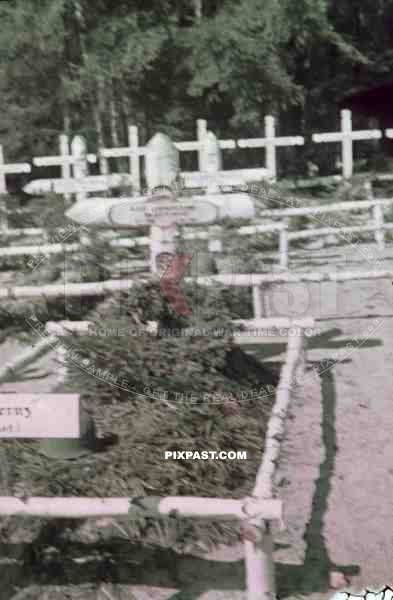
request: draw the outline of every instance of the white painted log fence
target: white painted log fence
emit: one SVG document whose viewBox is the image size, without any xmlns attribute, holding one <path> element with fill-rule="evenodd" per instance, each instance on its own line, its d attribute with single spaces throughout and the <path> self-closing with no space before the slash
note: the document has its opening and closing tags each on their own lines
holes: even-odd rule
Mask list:
<svg viewBox="0 0 393 600">
<path fill-rule="evenodd" d="M 343 202 L 323 205 L 292 208 L 263 210 L 259 211 L 259 217 L 284 220 L 244 226 L 230 232 L 242 236 L 263 233 L 279 233 L 279 244 L 278 253 L 280 266 L 284 268 L 288 266 L 289 243 L 294 240 L 314 238 L 332 235 L 341 236 L 345 234 L 374 232 L 375 241 L 379 250 L 383 250 L 385 246 L 385 231 L 393 230 L 393 223 L 384 223 L 384 208 L 388 207 L 393 205 L 393 199 L 377 199 Z M 321 227 L 297 231 L 288 231 L 287 219 L 296 216 L 308 217 L 311 221 L 318 221 L 324 214 L 354 211 L 366 211 L 372 209 L 372 220 L 366 225 Z M 66 251 L 76 251 L 80 246 L 76 243 L 71 244 L 54 244 L 8 247 L 0 248 L 0 256 L 13 256 L 59 253 Z M 149 246 L 150 238 L 142 235 L 141 237 L 114 239 L 110 241 L 111 246 L 118 247 L 132 248 L 138 246 Z M 216 235 L 224 230 L 219 226 L 214 226 L 204 231 L 186 231 L 183 235 L 183 239 L 188 240 L 196 239 L 209 240 L 212 234 Z M 37 235 L 45 230 L 32 228 L 24 230 L 10 230 L 9 235 L 13 232 L 17 235 L 26 230 L 26 235 Z"/>
<path fill-rule="evenodd" d="M 248 600 L 272 599 L 276 596 L 271 520 L 282 520 L 282 503 L 273 498 L 274 476 L 291 395 L 291 384 L 298 370 L 304 368 L 304 328 L 313 326 L 313 320 L 299 321 L 278 319 L 255 319 L 248 321 L 236 321 L 248 327 L 270 328 L 296 325 L 302 329 L 300 335 L 287 337 L 288 345 L 285 363 L 282 369 L 276 396 L 276 403 L 269 422 L 263 459 L 258 471 L 252 495 L 242 501 L 199 498 L 169 498 L 155 499 L 154 515 L 171 514 L 177 510 L 179 515 L 190 517 L 223 518 L 239 519 L 253 528 L 252 539 L 244 539 Z M 115 516 L 129 514 L 132 503 L 129 499 L 30 498 L 22 501 L 12 497 L 0 498 L 0 514 L 67 518 L 94 517 L 105 514 Z M 57 297 L 63 295 L 93 295 L 128 288 L 136 283 L 124 280 L 99 283 L 55 285 L 32 288 L 17 287 L 0 290 L 0 298 L 45 297 Z M 293 275 L 286 273 L 276 275 L 254 274 L 220 275 L 207 278 L 197 278 L 198 283 L 208 285 L 216 283 L 255 288 L 266 282 L 293 282 Z M 391 278 L 391 272 L 387 271 L 368 272 L 310 273 L 298 273 L 295 281 L 345 281 L 349 280 Z M 0 373 L 0 381 L 27 364 L 53 343 L 53 338 L 44 338 L 40 344 L 15 361 L 4 366 Z M 86 323 L 61 322 L 52 326 L 52 334 L 61 335 L 74 331 L 85 332 Z M 145 498 L 150 510 L 152 498 Z M 254 304 L 254 312 L 258 313 L 258 307 Z"/>
<path fill-rule="evenodd" d="M 181 518 L 216 519 L 234 520 L 247 523 L 248 529 L 253 531 L 252 539 L 244 539 L 244 551 L 248 600 L 265 600 L 276 597 L 273 545 L 271 530 L 271 522 L 283 523 L 283 512 L 282 501 L 275 498 L 274 487 L 275 468 L 277 464 L 286 415 L 291 396 L 291 382 L 300 364 L 304 359 L 304 336 L 301 334 L 296 337 L 288 337 L 288 349 L 277 392 L 276 404 L 269 422 L 265 444 L 264 458 L 259 468 L 253 492 L 249 497 L 237 500 L 219 498 L 175 497 L 116 498 L 34 497 L 21 500 L 14 497 L 0 497 L 0 516 L 20 516 L 46 518 L 77 518 L 122 517 L 135 514 L 157 518 L 161 516 L 176 516 Z M 72 332 L 86 333 L 89 322 L 63 322 L 47 324 L 47 331 L 52 335 L 42 340 L 37 346 L 14 361 L 4 366 L 0 373 L 0 381 L 4 381 L 11 373 L 35 360 L 38 355 L 53 345 L 53 335 L 67 335 Z M 264 320 L 236 321 L 250 328 L 257 327 L 263 329 L 296 327 L 301 329 L 314 326 L 314 320 L 266 319 Z"/>
</svg>

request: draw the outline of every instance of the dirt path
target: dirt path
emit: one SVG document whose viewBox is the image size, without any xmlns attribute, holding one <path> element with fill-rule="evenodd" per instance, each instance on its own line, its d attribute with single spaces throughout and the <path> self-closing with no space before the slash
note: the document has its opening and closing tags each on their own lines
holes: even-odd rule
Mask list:
<svg viewBox="0 0 393 600">
<path fill-rule="evenodd" d="M 319 323 L 325 335 L 317 346 L 308 351 L 308 374 L 312 376 L 314 366 L 322 359 L 324 367 L 335 353 L 358 337 L 359 345 L 353 353 L 343 355 L 343 360 L 305 383 L 303 396 L 294 402 L 279 473 L 284 484 L 281 495 L 285 502 L 287 532 L 280 537 L 289 546 L 277 551 L 276 560 L 293 564 L 292 577 L 285 577 L 285 567 L 279 584 L 285 594 L 308 594 L 321 592 L 323 597 L 328 597 L 333 593 L 326 590 L 330 571 L 338 570 L 350 576 L 352 590 L 377 589 L 393 582 L 393 503 L 391 496 L 393 480 L 393 308 L 390 299 L 391 281 L 358 283 L 340 285 L 339 309 L 344 318 L 330 318 Z M 326 285 L 323 292 L 329 297 L 334 292 Z"/>
</svg>

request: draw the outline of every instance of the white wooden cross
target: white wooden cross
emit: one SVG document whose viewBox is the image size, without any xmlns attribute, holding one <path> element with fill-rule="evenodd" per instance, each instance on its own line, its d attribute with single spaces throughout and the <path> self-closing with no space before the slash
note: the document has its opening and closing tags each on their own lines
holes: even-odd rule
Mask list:
<svg viewBox="0 0 393 600">
<path fill-rule="evenodd" d="M 240 148 L 253 148 L 266 147 L 266 169 L 271 173 L 273 178 L 276 178 L 277 174 L 276 161 L 276 147 L 281 147 L 299 145 L 304 145 L 304 137 L 300 136 L 289 136 L 275 137 L 275 120 L 273 116 L 267 115 L 264 120 L 265 124 L 265 138 L 238 139 L 237 143 Z"/>
<path fill-rule="evenodd" d="M 0 195 L 4 195 L 7 194 L 6 177 L 7 174 L 29 173 L 31 172 L 31 168 L 30 164 L 26 163 L 17 163 L 5 164 L 4 161 L 3 147 L 0 144 Z M 5 202 L 1 200 L 0 212 L 1 210 L 0 219 L 0 225 L 1 229 L 6 230 L 8 229 L 8 220 L 7 218 Z"/>
<path fill-rule="evenodd" d="M 208 193 L 218 193 L 221 185 L 224 188 L 238 187 L 246 185 L 248 181 L 258 180 L 266 178 L 271 179 L 271 173 L 265 168 L 238 169 L 232 170 L 222 170 L 222 158 L 221 151 L 223 142 L 217 139 L 213 132 L 209 131 L 205 135 L 201 144 L 200 157 L 200 171 L 196 172 L 182 172 L 181 177 L 186 188 L 207 188 Z M 228 139 L 223 146 L 227 148 L 234 147 L 226 143 L 232 141 Z"/>
<path fill-rule="evenodd" d="M 138 126 L 129 126 L 128 131 L 128 147 L 108 148 L 103 148 L 99 149 L 99 153 L 100 169 L 102 174 L 107 174 L 109 170 L 107 159 L 110 158 L 114 158 L 127 157 L 129 160 L 129 170 L 133 180 L 133 188 L 135 195 L 139 195 L 141 187 L 140 176 L 140 168 L 139 157 L 145 155 L 145 147 L 139 146 L 138 130 Z"/>
<path fill-rule="evenodd" d="M 6 174 L 31 173 L 31 168 L 30 164 L 26 163 L 17 163 L 5 164 L 4 161 L 3 148 L 0 144 L 0 195 L 7 194 L 6 179 Z"/>
<path fill-rule="evenodd" d="M 77 155 L 74 156 L 72 152 L 70 154 L 68 136 L 63 134 L 59 136 L 60 156 L 45 156 L 33 158 L 33 164 L 38 167 L 43 166 L 61 166 L 61 175 L 62 179 L 70 180 L 71 176 L 71 166 L 77 164 L 81 164 L 81 157 Z M 93 154 L 88 154 L 83 158 L 83 162 L 87 161 L 90 163 L 96 163 L 96 156 Z M 66 192 L 65 197 L 66 201 L 70 202 L 70 194 Z M 79 151 L 77 142 L 75 149 Z M 80 172 L 82 172 L 82 167 L 80 167 Z"/>
<path fill-rule="evenodd" d="M 200 172 L 206 171 L 206 151 L 205 147 L 206 141 L 206 137 L 211 133 L 207 131 L 207 121 L 203 119 L 197 119 L 197 141 L 193 141 L 175 142 L 174 145 L 180 152 L 185 151 L 198 151 L 198 168 Z M 217 142 L 219 149 L 236 149 L 236 142 L 233 140 L 227 139 L 229 140 L 217 140 Z"/>
<path fill-rule="evenodd" d="M 353 171 L 353 141 L 363 140 L 380 139 L 382 136 L 382 132 L 376 129 L 370 130 L 362 130 L 352 131 L 352 114 L 350 110 L 346 109 L 341 111 L 341 132 L 331 133 L 312 134 L 312 140 L 317 143 L 336 142 L 341 142 L 342 146 L 342 167 L 343 177 L 346 179 L 352 177 Z"/>
<path fill-rule="evenodd" d="M 192 258 L 192 254 L 176 254 L 176 234 L 179 225 L 199 225 L 216 222 L 226 218 L 251 218 L 255 216 L 254 201 L 246 194 L 222 194 L 210 193 L 188 197 L 177 196 L 173 189 L 179 174 L 179 152 L 168 136 L 158 133 L 146 144 L 146 177 L 149 188 L 153 192 L 150 196 L 139 199 L 131 198 L 92 198 L 77 202 L 65 215 L 71 219 L 84 225 L 116 229 L 131 229 L 143 227 L 150 227 L 150 268 L 153 273 L 157 273 L 168 267 L 165 275 L 166 281 L 173 283 Z M 213 167 L 219 168 L 220 163 L 216 155 Z M 211 142 L 216 138 L 211 134 Z M 164 262 L 172 261 L 169 266 Z"/>
</svg>

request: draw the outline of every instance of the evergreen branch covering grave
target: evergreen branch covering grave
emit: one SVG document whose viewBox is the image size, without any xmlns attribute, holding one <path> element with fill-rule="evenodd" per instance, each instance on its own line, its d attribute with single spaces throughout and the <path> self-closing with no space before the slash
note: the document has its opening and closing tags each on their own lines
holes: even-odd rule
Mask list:
<svg viewBox="0 0 393 600">
<path fill-rule="evenodd" d="M 74 348 L 82 359 L 90 360 L 96 367 L 114 372 L 141 391 L 146 386 L 180 392 L 231 393 L 235 402 L 215 404 L 165 403 L 112 386 L 107 380 L 95 377 L 69 363 L 66 391 L 78 390 L 84 408 L 94 419 L 99 437 L 110 434 L 116 441 L 103 452 L 95 452 L 73 461 L 52 460 L 38 454 L 36 442 L 1 441 L 7 451 L 10 468 L 10 493 L 17 493 L 22 488 L 26 494 L 40 496 L 190 495 L 240 498 L 251 492 L 262 454 L 267 423 L 274 400 L 274 395 L 244 402 L 240 402 L 242 390 L 277 384 L 278 372 L 276 367 L 266 367 L 234 345 L 230 333 L 232 316 L 228 299 L 218 290 L 197 289 L 193 286 L 182 287 L 191 307 L 197 296 L 199 314 L 191 317 L 175 317 L 157 284 L 149 282 L 133 300 L 124 293 L 107 299 L 88 317 L 100 328 L 117 321 L 139 329 L 149 320 L 158 320 L 161 328 L 195 327 L 200 329 L 217 327 L 224 330 L 223 335 L 186 337 L 170 335 L 159 338 L 149 335 L 109 337 L 91 336 L 67 338 L 67 346 Z M 233 540 L 233 534 L 225 524 L 178 523 L 176 519 L 162 519 L 174 544 L 190 543 L 195 538 L 215 543 Z M 165 450 L 195 450 L 247 450 L 247 460 L 164 460 Z M 160 543 L 158 531 L 149 519 L 129 524 L 130 536 Z M 119 299 L 127 309 L 119 321 Z"/>
</svg>

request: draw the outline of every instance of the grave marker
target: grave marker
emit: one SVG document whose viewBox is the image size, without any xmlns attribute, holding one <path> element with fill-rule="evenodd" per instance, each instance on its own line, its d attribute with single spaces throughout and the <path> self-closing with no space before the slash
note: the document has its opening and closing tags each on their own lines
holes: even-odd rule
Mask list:
<svg viewBox="0 0 393 600">
<path fill-rule="evenodd" d="M 257 148 L 262 147 L 266 148 L 266 170 L 270 173 L 271 177 L 275 179 L 277 175 L 276 162 L 276 147 L 284 147 L 304 144 L 304 138 L 301 136 L 289 136 L 275 137 L 275 120 L 273 116 L 269 115 L 265 117 L 265 138 L 244 139 L 240 139 L 237 141 L 239 148 Z"/>
<path fill-rule="evenodd" d="M 0 144 L 0 196 L 7 194 L 6 177 L 7 174 L 30 173 L 31 171 L 31 166 L 27 163 L 15 163 L 5 164 L 4 161 L 3 147 Z M 8 230 L 8 222 L 5 203 L 3 199 L 0 199 L 0 228 L 4 230 Z"/>
<path fill-rule="evenodd" d="M 0 393 L 0 438 L 79 438 L 80 434 L 79 399 L 79 395 L 75 394 L 21 393 Z"/>
<path fill-rule="evenodd" d="M 342 166 L 344 179 L 352 177 L 353 171 L 353 141 L 379 139 L 383 136 L 381 130 L 362 130 L 352 131 L 352 112 L 346 109 L 341 111 L 341 132 L 331 133 L 312 134 L 312 140 L 317 143 L 336 142 L 341 142 L 342 150 Z"/>
<path fill-rule="evenodd" d="M 61 179 L 54 179 L 36 180 L 25 186 L 24 191 L 30 194 L 35 194 L 48 193 L 52 189 L 58 193 L 63 193 L 62 191 L 56 191 L 61 180 L 69 182 L 71 178 L 71 167 L 77 163 L 81 163 L 81 156 L 78 155 L 74 156 L 72 150 L 70 155 L 68 135 L 59 135 L 60 156 L 45 156 L 33 158 L 33 164 L 38 167 L 57 166 L 61 167 Z M 71 185 L 63 184 L 64 191 L 66 201 L 69 205 L 71 198 L 70 194 L 75 192 L 67 190 Z M 95 154 L 86 154 L 84 160 L 93 163 L 97 162 Z M 79 152 L 81 145 L 81 140 L 74 143 L 74 151 Z M 83 170 L 84 174 L 87 170 L 87 167 Z M 80 165 L 79 172 L 82 172 L 82 169 Z M 77 138 L 81 136 L 76 136 L 73 141 Z M 78 165 L 76 171 L 78 172 Z"/>
<path fill-rule="evenodd" d="M 171 188 L 177 179 L 179 171 L 179 152 L 171 140 L 166 134 L 158 133 L 151 138 L 146 147 L 146 178 L 148 186 L 150 190 L 161 187 L 166 187 Z"/>
<path fill-rule="evenodd" d="M 226 217 L 239 218 L 251 218 L 255 216 L 254 203 L 247 194 L 233 194 L 227 195 L 211 194 L 180 198 L 171 189 L 176 182 L 179 170 L 179 152 L 168 136 L 158 133 L 149 142 L 146 147 L 146 177 L 149 188 L 158 192 L 142 200 L 136 200 L 132 198 L 112 199 L 92 198 L 87 202 L 83 199 L 75 204 L 65 215 L 80 224 L 119 229 L 129 229 L 141 227 L 150 227 L 150 248 L 151 270 L 155 273 L 163 269 L 163 260 L 176 255 L 176 233 L 179 225 L 197 225 L 215 222 Z M 211 133 L 205 136 L 203 162 L 213 175 L 221 166 L 218 141 L 215 135 Z M 173 270 L 173 277 L 176 279 L 181 271 L 181 265 L 177 265 Z"/>
<path fill-rule="evenodd" d="M 222 170 L 222 156 L 218 140 L 214 133 L 210 131 L 208 131 L 204 139 L 203 148 L 203 167 L 202 171 L 205 171 L 208 175 L 209 184 L 206 191 L 214 193 L 219 191 L 219 187 L 214 176 Z"/>
</svg>

